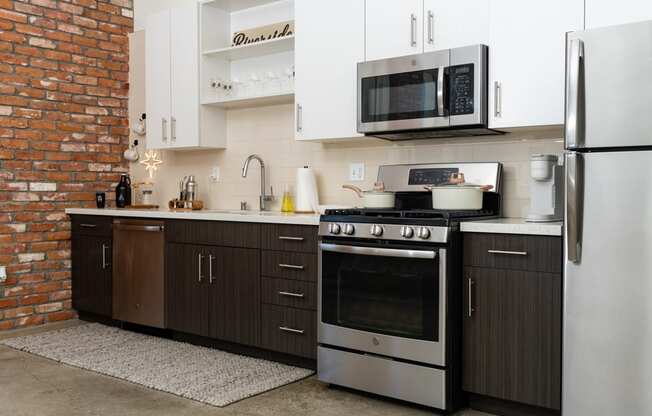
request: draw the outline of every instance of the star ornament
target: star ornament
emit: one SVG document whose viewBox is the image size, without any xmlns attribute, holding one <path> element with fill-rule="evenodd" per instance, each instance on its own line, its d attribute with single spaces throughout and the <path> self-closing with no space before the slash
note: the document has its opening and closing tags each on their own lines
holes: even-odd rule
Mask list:
<svg viewBox="0 0 652 416">
<path fill-rule="evenodd" d="M 158 170 L 158 166 L 163 163 L 159 158 L 157 152 L 153 150 L 148 150 L 145 154 L 145 158 L 138 162 L 145 166 L 145 170 L 148 172 L 150 180 L 151 178 L 152 180 L 154 173 Z"/>
</svg>

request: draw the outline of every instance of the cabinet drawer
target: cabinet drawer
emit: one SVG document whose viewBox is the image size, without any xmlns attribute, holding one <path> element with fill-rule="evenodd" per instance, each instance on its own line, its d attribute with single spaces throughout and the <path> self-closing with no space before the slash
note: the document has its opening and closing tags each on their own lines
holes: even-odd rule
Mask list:
<svg viewBox="0 0 652 416">
<path fill-rule="evenodd" d="M 262 248 L 270 250 L 277 250 L 297 252 L 316 253 L 317 249 L 317 226 L 311 226 L 288 225 L 280 224 L 264 224 L 262 227 Z"/>
<path fill-rule="evenodd" d="M 112 217 L 96 216 L 76 216 L 72 216 L 72 233 L 75 234 L 100 236 L 112 236 Z"/>
<path fill-rule="evenodd" d="M 285 252 L 281 251 L 263 251 L 262 258 L 262 273 L 264 276 L 316 282 L 317 278 L 317 256 L 314 254 Z"/>
<path fill-rule="evenodd" d="M 561 237 L 547 236 L 469 233 L 464 235 L 464 266 L 470 266 L 516 270 L 523 270 L 556 273 L 560 273 L 562 265 L 562 242 Z"/>
<path fill-rule="evenodd" d="M 317 342 L 316 331 L 317 318 L 316 313 L 317 312 L 270 305 L 263 305 L 262 310 L 262 347 L 271 350 L 314 359 L 316 355 Z"/>
<path fill-rule="evenodd" d="M 231 247 L 260 248 L 260 224 L 252 223 L 225 222 L 215 221 L 202 221 L 178 220 L 178 221 L 166 221 L 166 241 L 171 242 L 207 245 L 214 245 Z"/>
<path fill-rule="evenodd" d="M 262 299 L 263 303 L 271 304 L 281 306 L 286 306 L 303 309 L 316 310 L 317 302 L 317 295 L 316 284 L 302 281 L 273 278 L 264 278 L 262 280 Z"/>
</svg>

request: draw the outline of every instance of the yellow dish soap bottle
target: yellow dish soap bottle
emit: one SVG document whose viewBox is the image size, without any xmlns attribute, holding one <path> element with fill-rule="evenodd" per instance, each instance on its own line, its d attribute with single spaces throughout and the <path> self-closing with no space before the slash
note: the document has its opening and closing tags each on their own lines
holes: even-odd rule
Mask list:
<svg viewBox="0 0 652 416">
<path fill-rule="evenodd" d="M 290 186 L 286 184 L 284 190 L 283 194 L 281 208 L 281 212 L 286 213 L 293 213 L 294 211 L 294 199 L 291 193 Z"/>
</svg>

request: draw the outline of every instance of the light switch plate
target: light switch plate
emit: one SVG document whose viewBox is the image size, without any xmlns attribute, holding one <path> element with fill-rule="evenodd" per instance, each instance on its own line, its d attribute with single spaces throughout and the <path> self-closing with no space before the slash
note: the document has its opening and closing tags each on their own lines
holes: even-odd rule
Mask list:
<svg viewBox="0 0 652 416">
<path fill-rule="evenodd" d="M 365 167 L 364 163 L 351 163 L 349 169 L 349 180 L 352 181 L 364 181 Z"/>
<path fill-rule="evenodd" d="M 4 283 L 6 280 L 7 279 L 6 268 L 5 266 L 0 266 L 0 283 Z"/>
<path fill-rule="evenodd" d="M 220 167 L 216 165 L 212 167 L 211 173 L 209 177 L 210 182 L 214 183 L 219 182 L 220 178 Z"/>
</svg>

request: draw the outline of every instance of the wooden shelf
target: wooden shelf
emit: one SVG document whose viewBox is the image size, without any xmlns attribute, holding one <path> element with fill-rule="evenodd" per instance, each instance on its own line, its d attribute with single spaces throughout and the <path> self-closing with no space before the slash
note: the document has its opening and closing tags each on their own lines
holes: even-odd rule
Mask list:
<svg viewBox="0 0 652 416">
<path fill-rule="evenodd" d="M 276 94 L 247 97 L 237 97 L 225 100 L 213 101 L 205 101 L 201 103 L 203 105 L 213 106 L 223 108 L 247 108 L 283 104 L 294 103 L 294 92 L 289 92 L 281 92 Z"/>
<path fill-rule="evenodd" d="M 295 50 L 294 49 L 294 35 L 281 38 L 274 39 L 238 46 L 204 51 L 202 56 L 217 56 L 222 57 L 229 61 L 267 55 Z"/>
</svg>

